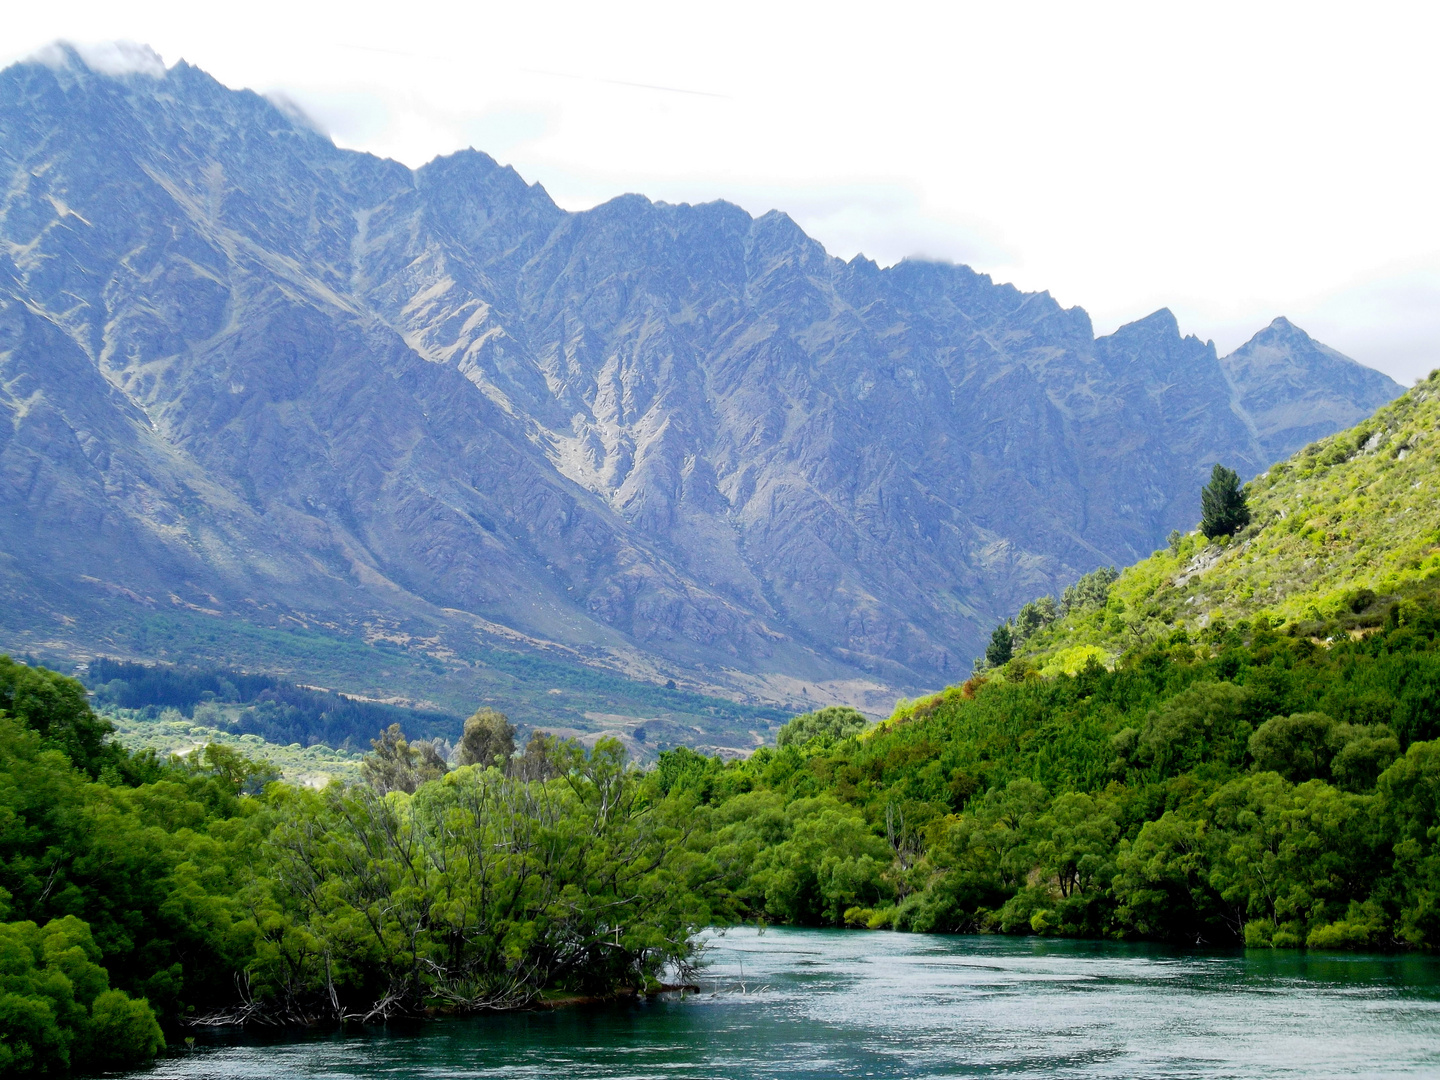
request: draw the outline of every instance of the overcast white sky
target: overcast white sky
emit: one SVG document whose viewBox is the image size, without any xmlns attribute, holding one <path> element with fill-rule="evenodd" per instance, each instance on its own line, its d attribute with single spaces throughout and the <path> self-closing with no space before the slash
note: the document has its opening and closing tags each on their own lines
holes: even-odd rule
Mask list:
<svg viewBox="0 0 1440 1080">
<path fill-rule="evenodd" d="M 1168 305 L 1185 328 L 1227 351 L 1281 313 L 1324 341 L 1406 382 L 1440 364 L 1440 70 L 1436 57 L 1440 5 L 1415 3 L 976 3 L 575 3 L 305 3 L 300 0 L 215 4 L 161 0 L 55 0 L 11 8 L 0 25 L 0 62 L 18 60 L 58 37 L 86 44 L 121 38 L 150 45 L 170 64 L 183 57 L 232 86 L 289 94 L 342 144 L 416 164 L 472 144 L 543 184 L 560 205 L 577 210 L 630 191 L 674 202 L 728 198 L 756 214 L 780 207 L 838 256 L 862 252 L 886 265 L 911 254 L 952 259 L 1090 311 L 1099 333 Z"/>
</svg>

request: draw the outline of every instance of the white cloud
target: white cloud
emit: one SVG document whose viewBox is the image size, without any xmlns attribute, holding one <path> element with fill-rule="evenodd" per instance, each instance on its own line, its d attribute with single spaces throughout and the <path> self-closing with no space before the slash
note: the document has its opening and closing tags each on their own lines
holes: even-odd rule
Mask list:
<svg viewBox="0 0 1440 1080">
<path fill-rule="evenodd" d="M 142 74 L 157 78 L 164 77 L 166 66 L 161 56 L 147 45 L 122 40 L 77 46 L 77 51 L 91 70 L 109 75 Z"/>
<path fill-rule="evenodd" d="M 70 50 L 91 70 L 98 73 L 115 76 L 131 74 L 142 74 L 155 78 L 163 77 L 167 69 L 162 57 L 149 46 L 125 40 L 79 43 L 57 41 L 45 44 L 31 54 L 34 59 L 54 67 L 65 67 L 71 63 Z"/>
<path fill-rule="evenodd" d="M 328 137 L 330 133 L 327 127 L 308 109 L 283 90 L 273 90 L 265 93 L 266 99 L 288 118 L 294 122 L 317 133 Z"/>
</svg>

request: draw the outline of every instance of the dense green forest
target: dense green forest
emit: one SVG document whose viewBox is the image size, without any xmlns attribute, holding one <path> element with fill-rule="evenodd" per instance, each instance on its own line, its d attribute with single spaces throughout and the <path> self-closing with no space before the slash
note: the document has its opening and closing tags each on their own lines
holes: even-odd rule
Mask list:
<svg viewBox="0 0 1440 1080">
<path fill-rule="evenodd" d="M 180 759 L 125 752 L 74 679 L 0 657 L 0 919 L 0 1073 L 22 1075 L 111 1067 L 144 1060 L 196 1023 L 308 1024 L 520 1006 L 553 994 L 604 995 L 653 987 L 662 972 L 687 973 L 699 928 L 735 918 L 733 904 L 697 830 L 691 796 L 659 794 L 613 741 L 586 752 L 540 735 L 506 765 L 439 766 L 396 783 L 395 762 L 434 757 L 435 744 L 382 733 L 371 761 L 391 783 L 339 785 L 316 791 L 276 782 L 274 769 L 215 744 Z"/>
<path fill-rule="evenodd" d="M 832 739 L 823 734 L 728 765 L 679 750 L 663 756 L 654 778 L 660 791 L 693 791 L 709 813 L 712 858 L 735 871 L 728 881 L 744 914 L 782 921 L 934 931 L 1061 934 L 1275 947 L 1432 948 L 1440 939 L 1440 611 L 1433 600 L 1399 605 L 1376 633 L 1323 645 L 1261 622 L 1213 628 L 1194 641 L 1184 632 L 1130 654 L 1112 671 L 1094 662 L 1076 675 L 1045 678 L 1012 667 L 1012 678 L 976 679 L 919 704 L 861 735 Z"/>
</svg>

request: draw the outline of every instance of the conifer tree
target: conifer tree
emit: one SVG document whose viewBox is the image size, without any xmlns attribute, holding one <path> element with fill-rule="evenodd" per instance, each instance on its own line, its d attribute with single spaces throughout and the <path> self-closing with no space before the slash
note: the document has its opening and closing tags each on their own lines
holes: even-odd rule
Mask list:
<svg viewBox="0 0 1440 1080">
<path fill-rule="evenodd" d="M 1013 657 L 1014 640 L 1011 626 L 1008 621 L 1000 623 L 994 630 L 985 654 L 985 660 L 988 666 L 997 667 L 1006 663 Z"/>
<path fill-rule="evenodd" d="M 1208 538 L 1232 535 L 1250 522 L 1251 517 L 1246 498 L 1237 473 L 1218 463 L 1213 468 L 1210 481 L 1202 491 L 1201 498 L 1202 512 L 1201 531 Z"/>
</svg>

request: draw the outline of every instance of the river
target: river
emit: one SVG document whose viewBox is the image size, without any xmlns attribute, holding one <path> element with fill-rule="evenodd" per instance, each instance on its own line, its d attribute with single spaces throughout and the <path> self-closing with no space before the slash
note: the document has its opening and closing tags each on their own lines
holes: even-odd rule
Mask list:
<svg viewBox="0 0 1440 1080">
<path fill-rule="evenodd" d="M 529 1078 L 735 1080 L 838 1077 L 1342 1077 L 1440 1075 L 1440 960 L 1423 957 L 1248 951 L 1178 951 L 1157 946 L 997 937 L 960 937 L 782 929 L 742 929 L 711 937 L 702 993 L 627 1004 L 427 1022 L 383 1029 L 267 1040 L 217 1036 L 134 1076 L 151 1080 L 257 1080 L 261 1078 Z"/>
</svg>

